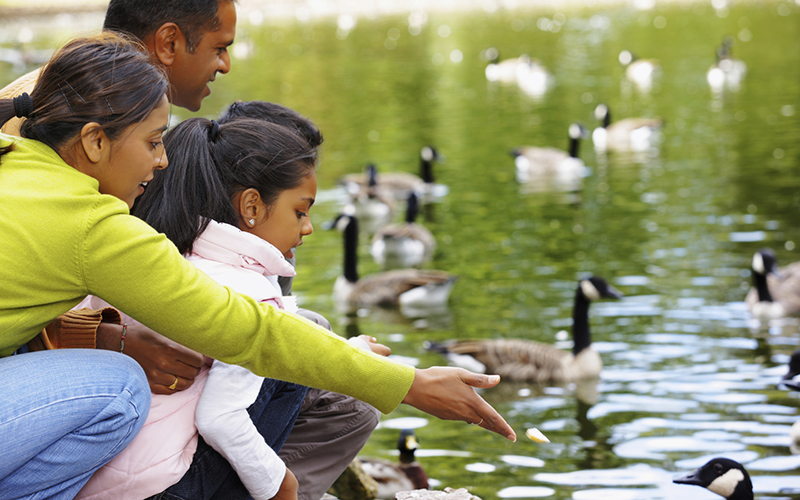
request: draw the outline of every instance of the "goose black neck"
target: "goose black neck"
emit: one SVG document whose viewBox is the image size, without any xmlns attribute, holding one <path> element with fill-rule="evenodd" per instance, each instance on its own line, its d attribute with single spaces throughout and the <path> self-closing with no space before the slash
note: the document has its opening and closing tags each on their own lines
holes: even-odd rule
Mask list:
<svg viewBox="0 0 800 500">
<path fill-rule="evenodd" d="M 432 171 L 432 161 L 425 159 L 421 159 L 420 168 L 420 176 L 425 183 L 430 184 L 434 182 L 434 179 Z"/>
<path fill-rule="evenodd" d="M 768 275 L 756 272 L 753 272 L 753 283 L 758 295 L 758 302 L 772 302 L 773 300 L 768 287 L 767 280 L 767 276 Z"/>
<path fill-rule="evenodd" d="M 604 116 L 602 124 L 603 128 L 605 128 L 609 127 L 610 123 L 611 123 L 610 112 L 611 111 L 607 110 Z"/>
<path fill-rule="evenodd" d="M 591 345 L 588 315 L 590 303 L 589 299 L 584 295 L 579 284 L 575 297 L 575 301 L 573 311 L 573 323 L 572 328 L 573 344 L 573 355 L 577 356 L 582 351 Z"/>
<path fill-rule="evenodd" d="M 576 158 L 578 157 L 579 147 L 579 143 L 580 139 L 571 137 L 569 143 L 569 153 L 570 157 Z"/>
<path fill-rule="evenodd" d="M 419 211 L 418 204 L 418 200 L 415 194 L 411 193 L 407 201 L 407 208 L 405 221 L 410 224 L 414 223 Z"/>
<path fill-rule="evenodd" d="M 354 283 L 358 281 L 357 266 L 358 232 L 358 227 L 357 220 L 351 217 L 344 229 L 344 266 L 343 275 L 347 281 Z"/>
</svg>

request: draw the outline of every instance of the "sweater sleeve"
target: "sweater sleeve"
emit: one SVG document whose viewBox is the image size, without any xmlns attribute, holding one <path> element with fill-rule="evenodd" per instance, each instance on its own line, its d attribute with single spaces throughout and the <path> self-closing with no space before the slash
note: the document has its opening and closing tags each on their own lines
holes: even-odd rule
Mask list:
<svg viewBox="0 0 800 500">
<path fill-rule="evenodd" d="M 239 294 L 218 284 L 185 260 L 170 241 L 142 221 L 121 211 L 120 204 L 100 201 L 86 223 L 86 233 L 81 251 L 81 270 L 89 293 L 98 296 L 154 330 L 192 349 L 230 364 L 240 365 L 259 375 L 349 395 L 371 404 L 384 413 L 392 412 L 400 403 L 410 389 L 415 369 L 349 346 L 344 339 L 303 318 Z"/>
</svg>

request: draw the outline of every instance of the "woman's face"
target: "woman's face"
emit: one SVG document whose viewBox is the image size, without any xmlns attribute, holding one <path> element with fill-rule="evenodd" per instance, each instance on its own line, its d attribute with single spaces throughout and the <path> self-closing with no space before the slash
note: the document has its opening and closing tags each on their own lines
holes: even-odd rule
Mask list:
<svg viewBox="0 0 800 500">
<path fill-rule="evenodd" d="M 165 95 L 159 104 L 146 119 L 135 125 L 130 126 L 113 145 L 108 165 L 98 177 L 100 193 L 116 196 L 131 208 L 136 198 L 144 192 L 146 183 L 153 179 L 155 170 L 164 168 L 169 164 L 162 141 L 162 135 L 167 127 L 169 115 L 169 104 Z"/>
<path fill-rule="evenodd" d="M 304 177 L 300 185 L 296 188 L 284 191 L 280 194 L 265 219 L 259 219 L 254 228 L 244 224 L 243 230 L 256 235 L 270 243 L 283 253 L 284 257 L 291 258 L 294 254 L 294 249 L 303 243 L 302 238 L 312 233 L 313 229 L 309 216 L 309 212 L 315 200 L 317 188 L 316 174 L 312 172 Z"/>
</svg>

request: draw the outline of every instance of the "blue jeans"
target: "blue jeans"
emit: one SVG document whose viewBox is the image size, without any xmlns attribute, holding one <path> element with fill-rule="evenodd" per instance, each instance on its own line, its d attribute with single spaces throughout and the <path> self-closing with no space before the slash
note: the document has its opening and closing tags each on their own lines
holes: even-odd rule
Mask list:
<svg viewBox="0 0 800 500">
<path fill-rule="evenodd" d="M 134 360 L 121 354 L 102 350 L 65 349 L 21 354 L 0 358 L 0 440 L 3 450 L 0 462 L 0 498 L 29 499 L 72 499 L 95 471 L 122 451 L 140 430 L 148 414 L 150 405 L 150 391 L 144 372 Z"/>
<path fill-rule="evenodd" d="M 190 468 L 177 484 L 150 498 L 150 500 L 248 500 L 252 498 L 227 460 L 212 448 L 200 437 Z M 271 379 L 265 379 L 257 399 L 248 409 L 251 418 L 268 445 L 278 453 L 293 427 L 301 408 L 308 387 Z"/>
</svg>

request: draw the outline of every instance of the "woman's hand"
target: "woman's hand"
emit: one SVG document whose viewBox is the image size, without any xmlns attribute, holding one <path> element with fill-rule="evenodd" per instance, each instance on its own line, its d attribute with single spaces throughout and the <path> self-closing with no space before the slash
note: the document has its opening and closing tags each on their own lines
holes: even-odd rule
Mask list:
<svg viewBox="0 0 800 500">
<path fill-rule="evenodd" d="M 499 383 L 500 377 L 496 375 L 486 375 L 476 374 L 460 368 L 448 367 L 433 367 L 425 369 L 417 369 L 413 383 L 403 402 L 432 415 L 445 420 L 459 420 L 479 425 L 485 429 L 499 434 L 512 441 L 516 441 L 516 435 L 513 430 L 498 412 L 475 392 L 474 388 L 491 388 Z"/>
<path fill-rule="evenodd" d="M 299 486 L 296 478 L 292 472 L 287 467 L 285 476 L 278 492 L 273 498 L 273 500 L 297 500 L 298 496 L 298 490 Z"/>
<path fill-rule="evenodd" d="M 123 353 L 128 355 L 138 362 L 146 374 L 151 390 L 154 394 L 169 394 L 186 389 L 191 386 L 200 369 L 205 362 L 205 357 L 171 340 L 140 324 L 128 325 Z M 122 327 L 111 323 L 102 323 L 98 329 L 97 336 L 97 348 L 119 351 Z"/>
</svg>

